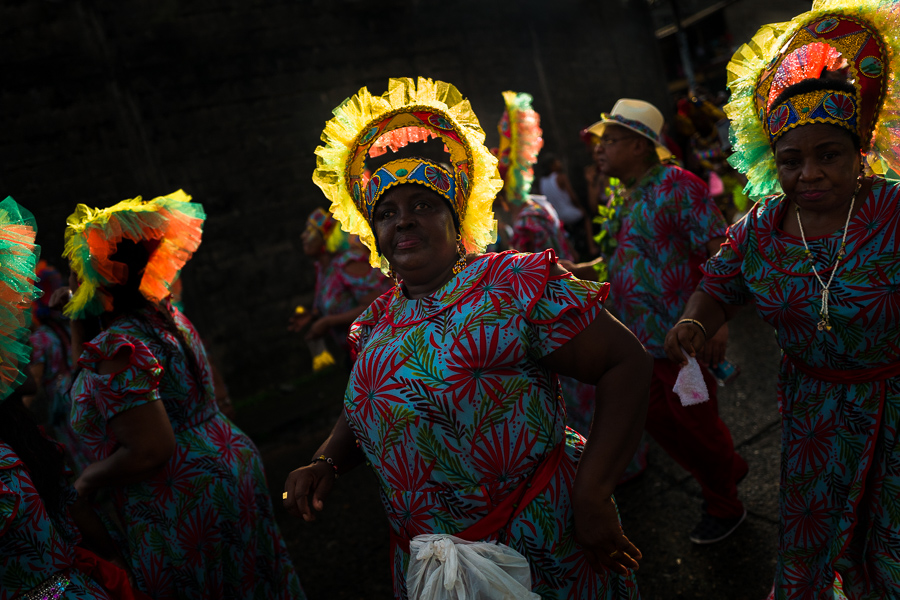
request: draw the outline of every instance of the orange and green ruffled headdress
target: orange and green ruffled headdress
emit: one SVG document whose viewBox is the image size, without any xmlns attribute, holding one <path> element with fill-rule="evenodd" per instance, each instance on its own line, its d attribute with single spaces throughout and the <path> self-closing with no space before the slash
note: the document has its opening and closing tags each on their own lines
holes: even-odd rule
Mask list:
<svg viewBox="0 0 900 600">
<path fill-rule="evenodd" d="M 845 129 L 858 136 L 872 171 L 880 175 L 900 164 L 900 83 L 895 74 L 900 72 L 900 43 L 896 34 L 900 26 L 900 4 L 895 0 L 816 0 L 811 10 L 785 23 L 763 26 L 750 42 L 738 49 L 728 66 L 728 85 L 733 95 L 724 109 L 731 122 L 731 138 L 734 152 L 728 161 L 749 178 L 745 192 L 756 198 L 780 191 L 773 151 L 774 144 L 785 132 L 808 123 L 828 123 Z M 855 93 L 821 89 L 800 94 L 777 104 L 772 104 L 786 88 L 805 80 L 839 76 L 852 85 Z"/>
<path fill-rule="evenodd" d="M 500 141 L 498 152 L 498 168 L 504 180 L 507 200 L 515 204 L 522 204 L 530 193 L 534 177 L 533 168 L 543 144 L 542 133 L 539 114 L 532 109 L 532 95 L 507 91 L 502 94 L 506 107 L 498 126 Z"/>
<path fill-rule="evenodd" d="M 106 209 L 93 209 L 80 203 L 68 220 L 64 253 L 80 282 L 80 286 L 64 309 L 64 313 L 72 319 L 98 315 L 112 309 L 112 298 L 108 291 L 110 287 L 126 283 L 128 278 L 127 266 L 111 259 L 120 241 L 127 239 L 137 243 L 154 241 L 155 248 L 151 253 L 140 284 L 140 291 L 150 302 L 160 302 L 169 295 L 170 286 L 180 271 L 200 245 L 205 214 L 201 205 L 190 201 L 191 197 L 180 190 L 175 193 L 146 202 L 139 198 L 123 201 Z"/>
<path fill-rule="evenodd" d="M 496 168 L 497 161 L 484 145 L 485 135 L 468 101 L 450 84 L 419 77 L 417 81 L 407 78 L 389 79 L 388 92 L 375 97 L 365 88 L 336 108 L 321 137 L 325 145 L 316 149 L 317 165 L 312 179 L 332 202 L 330 210 L 346 232 L 357 235 L 370 251 L 370 265 L 383 268 L 371 226 L 372 211 L 383 193 L 396 185 L 414 183 L 428 187 L 447 199 L 456 215 L 466 252 L 479 252 L 496 239 L 496 224 L 491 210 L 494 198 L 503 185 Z M 402 159 L 389 162 L 369 176 L 365 166 L 366 159 L 429 138 L 440 138 L 449 155 L 449 168 L 425 159 Z"/>
<path fill-rule="evenodd" d="M 31 360 L 31 350 L 29 342 L 32 303 L 41 294 L 35 283 L 35 273 L 39 255 L 39 247 L 35 245 L 36 225 L 33 216 L 9 197 L 0 202 L 0 403 L 4 400 L 25 381 L 25 369 Z"/>
</svg>

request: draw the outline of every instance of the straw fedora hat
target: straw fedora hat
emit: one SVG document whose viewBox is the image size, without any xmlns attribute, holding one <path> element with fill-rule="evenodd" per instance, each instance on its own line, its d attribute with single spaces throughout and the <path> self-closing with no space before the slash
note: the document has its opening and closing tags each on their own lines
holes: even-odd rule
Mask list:
<svg viewBox="0 0 900 600">
<path fill-rule="evenodd" d="M 661 132 L 664 122 L 664 118 L 661 112 L 653 105 L 645 101 L 635 99 L 623 98 L 617 101 L 610 113 L 601 113 L 601 120 L 588 128 L 588 132 L 601 137 L 607 125 L 612 124 L 624 127 L 650 140 L 655 144 L 657 153 L 661 160 L 671 157 L 671 153 L 661 141 Z"/>
</svg>

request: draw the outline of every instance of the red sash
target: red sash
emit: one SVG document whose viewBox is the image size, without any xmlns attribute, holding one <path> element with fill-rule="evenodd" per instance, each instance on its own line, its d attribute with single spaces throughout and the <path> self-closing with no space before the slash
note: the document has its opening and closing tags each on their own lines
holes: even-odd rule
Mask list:
<svg viewBox="0 0 900 600">
<path fill-rule="evenodd" d="M 853 384 L 885 380 L 894 377 L 900 376 L 900 361 L 870 368 L 850 370 L 835 370 L 812 367 L 784 353 L 784 359 L 805 374 L 823 381 L 840 384 Z"/>
<path fill-rule="evenodd" d="M 137 590 L 132 588 L 127 572 L 116 565 L 103 559 L 87 549 L 76 545 L 73 560 L 73 568 L 88 576 L 107 591 L 111 597 L 117 600 L 150 600 L 149 596 Z"/>
<path fill-rule="evenodd" d="M 484 517 L 461 532 L 452 535 L 467 541 L 476 541 L 492 537 L 499 532 L 525 509 L 531 501 L 543 492 L 556 472 L 565 453 L 565 441 L 559 443 L 536 469 L 531 478 L 526 484 L 515 489 L 507 498 L 497 505 Z M 403 533 L 397 534 L 391 526 L 391 546 L 398 545 L 408 554 L 410 541 Z"/>
</svg>

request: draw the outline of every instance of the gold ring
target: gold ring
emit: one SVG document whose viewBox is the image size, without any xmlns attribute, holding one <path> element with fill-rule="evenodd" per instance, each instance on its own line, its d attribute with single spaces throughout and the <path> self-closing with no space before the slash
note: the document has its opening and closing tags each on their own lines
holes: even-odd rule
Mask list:
<svg viewBox="0 0 900 600">
<path fill-rule="evenodd" d="M 288 497 L 288 493 L 283 491 L 282 500 L 286 500 Z"/>
<path fill-rule="evenodd" d="M 619 550 L 615 550 L 608 555 L 612 558 L 616 556 L 619 552 Z"/>
</svg>

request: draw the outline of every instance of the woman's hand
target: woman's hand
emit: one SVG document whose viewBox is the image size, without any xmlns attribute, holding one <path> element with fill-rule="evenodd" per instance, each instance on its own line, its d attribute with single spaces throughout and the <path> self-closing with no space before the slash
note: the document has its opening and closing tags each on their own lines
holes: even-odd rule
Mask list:
<svg viewBox="0 0 900 600">
<path fill-rule="evenodd" d="M 707 366 L 714 366 L 720 363 L 724 360 L 727 347 L 728 335 L 728 323 L 722 325 L 719 329 L 706 343 L 703 349 L 698 353 L 698 359 Z"/>
<path fill-rule="evenodd" d="M 639 566 L 638 560 L 642 558 L 641 551 L 625 536 L 619 521 L 615 504 L 611 496 L 601 499 L 586 493 L 584 500 L 574 500 L 576 542 L 580 544 L 591 567 L 597 572 L 607 569 L 622 575 L 628 575 L 630 569 L 638 570 Z"/>
<path fill-rule="evenodd" d="M 87 503 L 92 503 L 98 490 L 90 481 L 91 474 L 95 470 L 91 468 L 97 463 L 93 463 L 86 468 L 73 484 L 73 486 L 78 494 L 79 498 L 84 499 Z"/>
<path fill-rule="evenodd" d="M 295 333 L 299 333 L 311 322 L 314 317 L 314 314 L 310 312 L 306 312 L 298 314 L 294 314 L 289 318 L 288 331 Z"/>
<path fill-rule="evenodd" d="M 48 304 L 51 309 L 62 310 L 71 298 L 73 293 L 67 285 L 62 287 L 58 288 L 51 294 Z"/>
<path fill-rule="evenodd" d="M 332 327 L 332 322 L 331 318 L 327 316 L 323 316 L 312 323 L 305 337 L 306 340 L 310 340 L 324 337 Z"/>
<path fill-rule="evenodd" d="M 324 508 L 324 503 L 331 491 L 334 484 L 335 476 L 334 469 L 323 461 L 318 461 L 310 465 L 294 470 L 288 475 L 284 488 L 287 496 L 283 498 L 283 505 L 289 513 L 296 517 L 301 517 L 306 521 L 315 521 L 314 509 L 321 512 Z"/>
<path fill-rule="evenodd" d="M 701 328 L 695 324 L 688 322 L 683 322 L 675 325 L 668 333 L 664 343 L 665 351 L 669 359 L 682 366 L 687 364 L 687 360 L 682 351 L 682 347 L 691 357 L 696 357 L 698 353 L 702 351 L 706 343 L 705 337 Z"/>
</svg>

